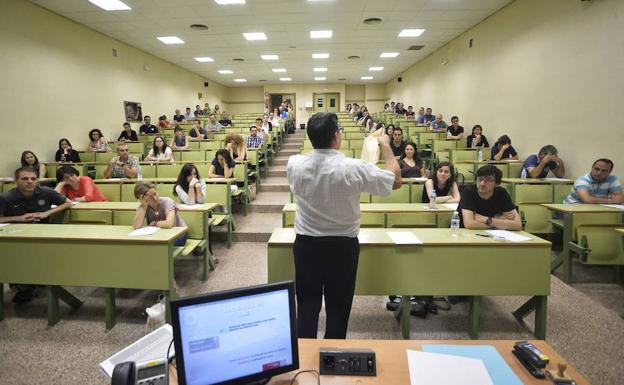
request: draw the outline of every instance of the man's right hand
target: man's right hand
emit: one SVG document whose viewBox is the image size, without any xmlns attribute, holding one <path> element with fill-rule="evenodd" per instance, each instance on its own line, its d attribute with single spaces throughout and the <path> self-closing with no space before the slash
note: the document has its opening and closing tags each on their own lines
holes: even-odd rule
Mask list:
<svg viewBox="0 0 624 385">
<path fill-rule="evenodd" d="M 118 159 L 118 157 L 113 157 L 110 162 L 111 165 L 113 165 L 117 163 Z"/>
</svg>

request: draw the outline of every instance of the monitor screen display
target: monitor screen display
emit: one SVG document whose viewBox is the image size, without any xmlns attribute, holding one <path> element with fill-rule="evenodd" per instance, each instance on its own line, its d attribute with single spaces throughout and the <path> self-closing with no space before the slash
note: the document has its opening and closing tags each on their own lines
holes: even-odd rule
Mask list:
<svg viewBox="0 0 624 385">
<path fill-rule="evenodd" d="M 185 303 L 177 303 L 172 307 L 174 318 L 174 331 L 177 361 L 183 360 L 182 365 L 178 362 L 179 375 L 184 375 L 183 383 L 190 385 L 202 385 L 227 383 L 251 376 L 258 378 L 296 369 L 298 365 L 297 344 L 294 331 L 294 324 L 292 288 L 282 284 L 281 287 L 273 285 L 210 294 L 203 297 L 197 297 Z"/>
</svg>

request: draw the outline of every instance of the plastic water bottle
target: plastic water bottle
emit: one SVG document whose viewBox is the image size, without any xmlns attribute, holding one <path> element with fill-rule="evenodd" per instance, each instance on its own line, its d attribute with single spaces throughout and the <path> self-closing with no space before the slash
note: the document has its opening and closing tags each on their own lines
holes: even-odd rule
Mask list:
<svg viewBox="0 0 624 385">
<path fill-rule="evenodd" d="M 457 237 L 459 232 L 460 220 L 459 215 L 457 211 L 455 211 L 452 216 L 450 224 L 451 234 L 452 237 Z"/>
<path fill-rule="evenodd" d="M 472 148 L 476 148 L 476 138 L 472 138 L 471 142 L 471 146 Z"/>
<path fill-rule="evenodd" d="M 429 209 L 436 209 L 436 194 L 435 189 L 432 189 L 431 193 L 429 197 L 430 200 L 429 205 Z"/>
<path fill-rule="evenodd" d="M 527 173 L 526 168 L 522 168 L 520 176 L 521 179 L 524 180 L 527 178 Z"/>
<path fill-rule="evenodd" d="M 484 160 L 483 159 L 483 153 L 481 149 L 478 152 L 477 160 L 480 161 Z"/>
</svg>

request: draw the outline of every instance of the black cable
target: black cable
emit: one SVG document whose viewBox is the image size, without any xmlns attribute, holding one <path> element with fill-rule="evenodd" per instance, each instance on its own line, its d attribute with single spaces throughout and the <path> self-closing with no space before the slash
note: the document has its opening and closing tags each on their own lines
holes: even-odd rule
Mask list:
<svg viewBox="0 0 624 385">
<path fill-rule="evenodd" d="M 290 385 L 293 385 L 294 383 L 294 382 L 299 375 L 303 373 L 314 373 L 316 376 L 317 380 L 317 384 L 320 385 L 320 373 L 316 370 L 304 370 L 296 373 L 292 380 L 291 379 Z"/>
<path fill-rule="evenodd" d="M 174 340 L 172 339 L 167 350 L 166 359 L 167 357 L 167 363 L 170 364 L 173 360 L 175 357 L 175 355 L 171 357 L 169 357 L 170 350 L 172 345 L 173 345 Z"/>
</svg>

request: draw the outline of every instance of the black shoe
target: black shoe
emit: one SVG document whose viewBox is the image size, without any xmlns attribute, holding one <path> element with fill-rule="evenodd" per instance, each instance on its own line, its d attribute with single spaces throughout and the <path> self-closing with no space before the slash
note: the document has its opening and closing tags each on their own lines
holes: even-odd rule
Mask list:
<svg viewBox="0 0 624 385">
<path fill-rule="evenodd" d="M 450 304 L 454 304 L 453 305 L 458 303 L 465 302 L 468 300 L 468 296 L 448 296 L 448 300 Z"/>
<path fill-rule="evenodd" d="M 432 300 L 427 300 L 425 303 L 426 312 L 437 315 L 438 314 L 438 310 L 436 304 L 434 304 Z"/>
<path fill-rule="evenodd" d="M 386 304 L 386 309 L 389 311 L 395 311 L 399 309 L 401 301 L 401 296 L 394 295 L 390 295 L 392 296 L 389 296 L 389 300 Z"/>
<path fill-rule="evenodd" d="M 418 302 L 412 302 L 411 304 L 410 313 L 411 315 L 416 316 L 422 318 L 426 318 L 427 314 L 427 308 L 425 304 Z"/>
<path fill-rule="evenodd" d="M 432 301 L 438 310 L 442 310 L 446 311 L 451 310 L 452 307 L 450 303 L 447 299 L 446 297 L 434 297 L 433 296 Z"/>
<path fill-rule="evenodd" d="M 18 291 L 14 296 L 12 300 L 13 303 L 18 304 L 25 304 L 31 302 L 34 296 L 33 290 L 25 290 L 21 291 Z"/>
</svg>

